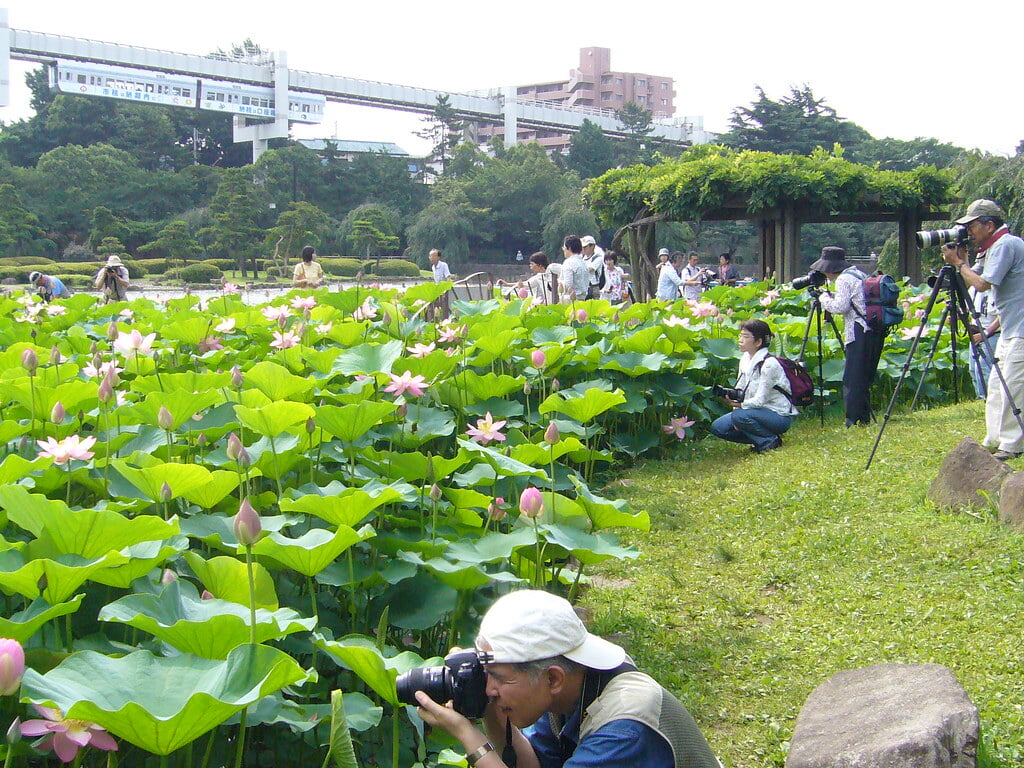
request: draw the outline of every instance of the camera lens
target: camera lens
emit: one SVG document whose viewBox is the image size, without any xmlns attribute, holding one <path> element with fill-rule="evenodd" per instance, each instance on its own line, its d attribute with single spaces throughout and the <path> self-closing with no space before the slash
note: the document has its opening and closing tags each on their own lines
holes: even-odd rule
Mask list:
<svg viewBox="0 0 1024 768">
<path fill-rule="evenodd" d="M 410 670 L 396 679 L 397 698 L 402 703 L 419 706 L 415 696 L 416 692 L 422 690 L 435 702 L 443 703 L 452 699 L 449 669 L 443 666 Z"/>
</svg>

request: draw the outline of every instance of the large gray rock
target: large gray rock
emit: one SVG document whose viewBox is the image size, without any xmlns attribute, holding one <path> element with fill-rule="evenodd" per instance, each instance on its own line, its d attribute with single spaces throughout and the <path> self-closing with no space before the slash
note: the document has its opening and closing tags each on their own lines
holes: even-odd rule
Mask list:
<svg viewBox="0 0 1024 768">
<path fill-rule="evenodd" d="M 1014 472 L 1005 478 L 1002 484 L 999 497 L 999 520 L 1020 530 L 1024 530 L 1024 472 Z"/>
<path fill-rule="evenodd" d="M 971 438 L 964 438 L 959 445 L 946 456 L 938 474 L 928 491 L 928 497 L 938 506 L 944 508 L 967 508 L 979 511 L 988 508 L 989 502 L 978 491 L 983 491 L 994 499 L 998 498 L 1003 480 L 1013 472 L 1006 464 L 995 459 L 992 454 Z"/>
<path fill-rule="evenodd" d="M 950 670 L 938 664 L 879 664 L 870 667 L 839 672 L 813 691 L 799 714 L 786 763 L 786 768 L 975 768 L 979 728 L 978 712 Z"/>
</svg>

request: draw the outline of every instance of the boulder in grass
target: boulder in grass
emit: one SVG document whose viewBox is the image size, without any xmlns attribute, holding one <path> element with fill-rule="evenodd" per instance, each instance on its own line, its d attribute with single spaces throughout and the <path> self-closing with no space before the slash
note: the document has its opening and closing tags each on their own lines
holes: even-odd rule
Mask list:
<svg viewBox="0 0 1024 768">
<path fill-rule="evenodd" d="M 939 664 L 879 664 L 870 667 L 839 672 L 813 691 L 799 714 L 785 768 L 975 768 L 979 731 L 978 711 L 950 670 Z"/>
<path fill-rule="evenodd" d="M 993 499 L 998 499 L 1003 481 L 1013 470 L 995 458 L 992 454 L 971 438 L 964 438 L 945 458 L 938 474 L 928 490 L 928 498 L 941 508 L 965 508 L 981 511 L 990 507 L 985 495 Z"/>
<path fill-rule="evenodd" d="M 1006 523 L 1024 532 L 1024 472 L 1014 472 L 1005 478 L 1001 487 L 999 498 L 999 518 L 1001 522 Z"/>
</svg>

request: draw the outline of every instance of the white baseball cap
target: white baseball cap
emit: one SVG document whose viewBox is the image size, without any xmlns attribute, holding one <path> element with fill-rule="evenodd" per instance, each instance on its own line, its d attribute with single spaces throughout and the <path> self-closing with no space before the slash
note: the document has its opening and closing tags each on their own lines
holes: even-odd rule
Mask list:
<svg viewBox="0 0 1024 768">
<path fill-rule="evenodd" d="M 562 656 L 590 668 L 601 670 L 615 669 L 625 661 L 626 654 L 623 648 L 588 632 L 585 626 L 566 599 L 539 590 L 519 590 L 499 598 L 484 615 L 478 636 L 478 643 L 492 654 L 494 663 L 521 663 Z"/>
<path fill-rule="evenodd" d="M 587 235 L 581 238 L 581 245 L 583 246 L 592 245 L 596 245 L 596 241 L 594 237 L 590 235 Z"/>
</svg>

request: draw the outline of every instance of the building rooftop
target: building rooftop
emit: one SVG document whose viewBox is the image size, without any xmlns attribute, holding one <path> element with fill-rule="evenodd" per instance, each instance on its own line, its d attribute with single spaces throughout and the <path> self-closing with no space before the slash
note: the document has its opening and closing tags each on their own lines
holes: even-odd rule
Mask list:
<svg viewBox="0 0 1024 768">
<path fill-rule="evenodd" d="M 324 151 L 327 147 L 327 143 L 331 142 L 338 153 L 373 153 L 382 152 L 387 155 L 408 157 L 409 153 L 393 142 L 360 141 L 336 139 L 301 139 L 297 142 L 314 151 Z"/>
</svg>

